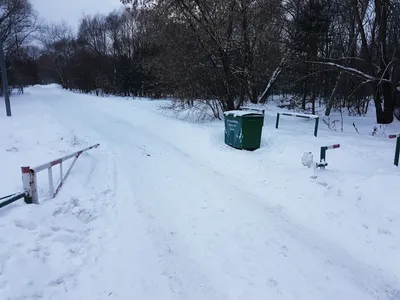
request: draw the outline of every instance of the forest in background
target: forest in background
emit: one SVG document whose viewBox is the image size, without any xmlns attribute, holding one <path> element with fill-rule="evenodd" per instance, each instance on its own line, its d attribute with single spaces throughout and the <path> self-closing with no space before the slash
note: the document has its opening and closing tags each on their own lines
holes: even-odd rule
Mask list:
<svg viewBox="0 0 400 300">
<path fill-rule="evenodd" d="M 125 8 L 105 15 L 84 16 L 75 32 L 68 23 L 48 24 L 40 21 L 30 0 L 0 0 L 0 36 L 6 55 L 7 71 L 11 88 L 23 91 L 23 87 L 35 84 L 58 83 L 66 89 L 87 93 L 158 98 L 166 97 L 175 99 L 173 109 L 185 108 L 199 103 L 219 117 L 221 111 L 235 109 L 247 103 L 264 103 L 274 95 L 287 95 L 287 108 L 315 113 L 317 106 L 323 105 L 326 117 L 334 110 L 344 111 L 352 115 L 364 115 L 373 101 L 378 124 L 392 123 L 400 84 L 400 0 L 164 0 L 121 0 Z"/>
</svg>

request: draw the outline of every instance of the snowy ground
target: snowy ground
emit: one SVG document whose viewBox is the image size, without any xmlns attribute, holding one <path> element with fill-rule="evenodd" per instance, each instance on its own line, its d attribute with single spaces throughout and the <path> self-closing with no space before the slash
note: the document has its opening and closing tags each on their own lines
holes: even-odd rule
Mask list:
<svg viewBox="0 0 400 300">
<path fill-rule="evenodd" d="M 400 207 L 398 196 L 399 169 L 393 165 L 395 141 L 381 136 L 369 136 L 373 126 L 373 117 L 345 118 L 345 133 L 329 131 L 322 123 L 318 138 L 313 137 L 313 121 L 282 116 L 279 131 L 274 128 L 276 108 L 267 109 L 261 149 L 254 152 L 238 151 L 224 145 L 223 122 L 195 124 L 163 116 L 157 108 L 161 101 L 134 101 L 118 98 L 99 98 L 67 92 L 53 86 L 28 88 L 25 95 L 13 98 L 13 118 L 0 117 L 0 127 L 8 129 L 0 131 L 0 162 L 7 172 L 1 175 L 0 195 L 5 195 L 21 189 L 19 166 L 29 164 L 33 166 L 97 142 L 102 144 L 79 159 L 67 182 L 56 199 L 47 200 L 46 175 L 40 181 L 41 206 L 29 206 L 19 203 L 0 210 L 0 299 L 263 299 L 400 299 Z M 311 150 L 317 160 L 320 146 L 340 143 L 342 148 L 328 151 L 328 169 L 315 173 L 301 165 L 301 155 Z M 400 132 L 398 123 L 386 127 L 386 133 Z M 355 121 L 361 134 L 357 134 L 352 126 Z"/>
</svg>

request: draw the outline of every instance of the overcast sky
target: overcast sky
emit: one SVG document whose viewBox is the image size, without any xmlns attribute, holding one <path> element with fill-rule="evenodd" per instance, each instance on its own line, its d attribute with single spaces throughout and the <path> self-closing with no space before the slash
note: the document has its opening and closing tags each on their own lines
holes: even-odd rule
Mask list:
<svg viewBox="0 0 400 300">
<path fill-rule="evenodd" d="M 119 0 L 30 0 L 35 10 L 39 13 L 39 17 L 48 21 L 59 22 L 62 20 L 66 21 L 75 28 L 77 28 L 77 25 L 83 14 L 91 14 L 102 13 L 106 14 L 112 11 L 112 10 L 120 8 L 121 4 Z"/>
</svg>

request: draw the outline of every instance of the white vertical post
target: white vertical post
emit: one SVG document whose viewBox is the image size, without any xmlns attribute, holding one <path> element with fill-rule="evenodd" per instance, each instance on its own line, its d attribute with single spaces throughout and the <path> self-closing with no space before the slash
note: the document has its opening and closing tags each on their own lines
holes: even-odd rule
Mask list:
<svg viewBox="0 0 400 300">
<path fill-rule="evenodd" d="M 31 204 L 32 202 L 32 194 L 30 182 L 31 180 L 30 168 L 29 166 L 27 167 L 21 167 L 22 175 L 22 180 L 24 192 L 26 193 L 26 196 L 24 197 L 25 201 L 27 204 Z"/>
<path fill-rule="evenodd" d="M 53 199 L 54 196 L 54 191 L 53 180 L 52 171 L 52 167 L 51 167 L 49 168 L 48 169 L 49 185 L 49 189 L 50 195 Z"/>
<path fill-rule="evenodd" d="M 29 167 L 23 167 L 21 168 L 22 174 L 23 187 L 24 191 L 28 194 L 25 197 L 25 202 L 29 204 L 33 204 L 31 203 L 37 204 L 39 203 L 38 199 L 36 173 Z"/>
<path fill-rule="evenodd" d="M 30 184 L 32 195 L 32 203 L 37 204 L 39 204 L 37 187 L 37 183 L 36 172 L 32 170 L 31 169 L 30 180 Z"/>
</svg>

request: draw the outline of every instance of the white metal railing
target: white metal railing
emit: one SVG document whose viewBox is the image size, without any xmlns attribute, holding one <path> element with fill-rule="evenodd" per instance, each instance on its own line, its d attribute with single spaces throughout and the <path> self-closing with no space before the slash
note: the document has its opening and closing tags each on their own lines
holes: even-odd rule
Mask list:
<svg viewBox="0 0 400 300">
<path fill-rule="evenodd" d="M 28 166 L 21 168 L 22 174 L 23 187 L 26 194 L 25 201 L 28 203 L 33 203 L 37 204 L 39 203 L 37 187 L 37 181 L 36 174 L 47 169 L 48 171 L 49 189 L 51 198 L 54 198 L 58 193 L 69 174 L 76 161 L 82 153 L 87 151 L 91 149 L 99 147 L 99 144 L 97 144 L 92 146 L 63 157 L 41 165 L 32 168 Z M 56 188 L 54 189 L 52 166 L 60 165 L 60 179 Z M 62 162 L 75 158 L 67 171 L 64 176 L 63 170 Z"/>
<path fill-rule="evenodd" d="M 314 134 L 315 137 L 317 137 L 318 131 L 319 121 L 319 117 L 318 115 L 306 114 L 291 112 L 277 112 L 276 123 L 276 129 L 280 128 L 279 127 L 279 125 L 280 115 L 287 116 L 297 117 L 309 119 L 315 119 Z"/>
</svg>

